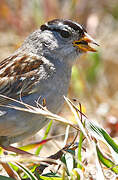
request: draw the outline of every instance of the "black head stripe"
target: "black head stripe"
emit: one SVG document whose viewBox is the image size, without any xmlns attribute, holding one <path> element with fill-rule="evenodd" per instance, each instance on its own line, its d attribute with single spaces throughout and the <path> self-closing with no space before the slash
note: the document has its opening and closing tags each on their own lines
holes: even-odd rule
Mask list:
<svg viewBox="0 0 118 180">
<path fill-rule="evenodd" d="M 47 25 L 43 24 L 44 25 L 41 25 L 40 29 L 43 31 L 48 30 L 60 32 L 62 31 L 60 29 L 52 28 Z"/>
<path fill-rule="evenodd" d="M 76 24 L 73 22 L 69 20 L 66 20 L 62 23 L 66 25 L 67 25 L 76 31 L 80 30 L 80 27 Z"/>
<path fill-rule="evenodd" d="M 73 30 L 78 31 L 79 31 L 79 32 L 81 35 L 85 33 L 83 32 L 87 32 L 86 31 L 82 26 L 78 24 L 73 22 L 74 21 L 69 20 L 65 20 L 64 19 L 63 24 L 67 25 L 73 29 Z"/>
<path fill-rule="evenodd" d="M 53 19 L 55 20 L 52 20 L 45 24 L 40 27 L 40 28 L 42 31 L 47 30 L 58 31 L 58 32 L 62 30 L 58 28 L 58 24 L 60 23 L 64 25 L 66 25 L 75 31 L 80 31 L 78 32 L 82 35 L 83 34 L 85 34 L 83 33 L 87 31 L 80 25 L 70 20 L 57 19 Z"/>
<path fill-rule="evenodd" d="M 59 23 L 60 22 L 62 21 L 58 19 L 53 19 L 55 20 L 52 20 L 45 24 L 41 25 L 40 29 L 43 31 L 46 30 L 54 30 L 56 29 L 52 26 L 51 28 L 51 25 L 54 25 Z"/>
<path fill-rule="evenodd" d="M 60 19 L 55 19 L 50 21 L 49 20 L 48 25 L 52 25 L 57 24 L 60 22 L 62 22 L 62 20 Z"/>
<path fill-rule="evenodd" d="M 42 24 L 40 28 L 42 31 L 47 30 L 49 29 L 47 25 L 43 24 L 43 26 Z"/>
</svg>

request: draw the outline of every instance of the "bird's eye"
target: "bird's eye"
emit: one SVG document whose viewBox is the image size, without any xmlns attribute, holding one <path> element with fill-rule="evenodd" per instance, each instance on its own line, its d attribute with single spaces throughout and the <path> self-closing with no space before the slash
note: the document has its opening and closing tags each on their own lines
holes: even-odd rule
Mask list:
<svg viewBox="0 0 118 180">
<path fill-rule="evenodd" d="M 62 30 L 61 29 L 60 33 L 63 38 L 67 38 L 71 35 L 70 34 L 68 31 Z"/>
</svg>

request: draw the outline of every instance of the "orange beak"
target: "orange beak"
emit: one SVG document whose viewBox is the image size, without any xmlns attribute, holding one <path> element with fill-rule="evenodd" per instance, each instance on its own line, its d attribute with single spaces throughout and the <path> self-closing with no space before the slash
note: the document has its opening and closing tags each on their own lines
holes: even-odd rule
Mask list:
<svg viewBox="0 0 118 180">
<path fill-rule="evenodd" d="M 73 42 L 73 45 L 78 47 L 78 48 L 84 52 L 89 52 L 87 51 L 96 52 L 97 50 L 90 46 L 89 43 L 94 44 L 98 46 L 100 45 L 91 37 L 86 33 L 84 33 L 84 36 L 78 40 Z"/>
</svg>

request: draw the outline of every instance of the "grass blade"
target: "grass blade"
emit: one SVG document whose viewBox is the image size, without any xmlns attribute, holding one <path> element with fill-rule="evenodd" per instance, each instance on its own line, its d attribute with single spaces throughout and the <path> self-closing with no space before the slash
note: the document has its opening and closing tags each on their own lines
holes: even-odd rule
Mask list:
<svg viewBox="0 0 118 180">
<path fill-rule="evenodd" d="M 113 162 L 109 159 L 103 155 L 98 146 L 96 146 L 96 148 L 97 154 L 99 159 L 102 163 L 103 164 L 107 167 L 111 169 L 111 170 L 117 174 L 118 174 L 118 166 L 116 166 L 114 162 Z"/>
<path fill-rule="evenodd" d="M 45 140 L 47 137 L 50 131 L 52 124 L 53 121 L 51 120 L 49 123 L 44 135 L 43 139 L 41 140 Z M 40 147 L 38 147 L 35 153 L 36 155 L 40 155 L 39 154 L 43 146 L 42 144 Z"/>
</svg>

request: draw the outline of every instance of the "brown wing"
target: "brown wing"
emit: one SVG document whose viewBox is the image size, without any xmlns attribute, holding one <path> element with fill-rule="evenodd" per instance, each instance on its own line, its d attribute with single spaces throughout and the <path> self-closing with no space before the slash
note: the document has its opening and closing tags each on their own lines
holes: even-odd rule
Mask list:
<svg viewBox="0 0 118 180">
<path fill-rule="evenodd" d="M 38 72 L 40 67 L 43 62 L 44 61 L 40 60 L 38 56 L 24 55 L 17 54 L 15 55 L 10 57 L 4 60 L 0 63 L 0 94 L 4 94 L 3 95 L 15 98 L 18 97 L 22 92 L 22 96 L 25 95 L 29 94 L 31 93 L 35 83 L 36 83 L 39 78 Z M 0 102 L 1 104 L 1 99 Z"/>
</svg>

